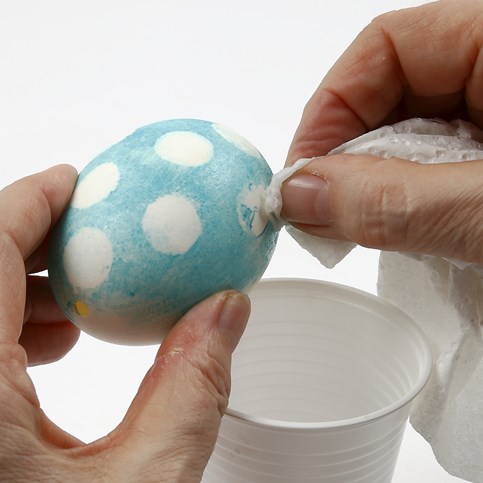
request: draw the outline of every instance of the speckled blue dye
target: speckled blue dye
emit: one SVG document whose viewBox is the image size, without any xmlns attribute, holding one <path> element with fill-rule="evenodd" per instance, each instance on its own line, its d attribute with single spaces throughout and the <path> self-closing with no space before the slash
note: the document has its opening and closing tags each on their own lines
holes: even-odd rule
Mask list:
<svg viewBox="0 0 483 483">
<path fill-rule="evenodd" d="M 198 120 L 170 120 L 142 127 L 95 158 L 80 174 L 77 187 L 96 168 L 110 162 L 118 168 L 119 179 L 115 187 L 104 199 L 85 208 L 69 207 L 55 229 L 50 243 L 49 260 L 49 276 L 55 297 L 70 320 L 87 332 L 102 339 L 118 343 L 135 344 L 156 343 L 162 339 L 167 329 L 195 304 L 213 293 L 230 288 L 244 290 L 260 278 L 268 265 L 276 243 L 278 232 L 269 220 L 260 235 L 249 229 L 259 207 L 243 206 L 243 194 L 257 186 L 268 187 L 273 173 L 264 159 L 242 149 L 219 134 L 212 123 Z M 202 228 L 201 234 L 186 252 L 178 254 L 164 253 L 150 243 L 141 224 L 148 206 L 164 195 L 174 195 L 188 199 L 196 209 Z M 65 246 L 83 228 L 96 228 L 107 237 L 112 247 L 112 262 L 106 279 L 93 288 L 75 286 L 69 280 L 64 261 Z M 156 141 L 165 134 L 178 131 L 197 133 L 212 143 L 214 153 L 209 161 L 198 166 L 183 165 L 163 159 L 155 150 Z M 89 255 L 89 250 L 80 250 L 76 256 L 81 265 Z"/>
</svg>

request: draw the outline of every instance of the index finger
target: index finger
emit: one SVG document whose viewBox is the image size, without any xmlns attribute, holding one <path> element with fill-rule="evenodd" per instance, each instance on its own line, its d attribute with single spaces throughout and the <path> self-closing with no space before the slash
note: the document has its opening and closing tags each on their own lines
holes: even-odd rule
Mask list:
<svg viewBox="0 0 483 483">
<path fill-rule="evenodd" d="M 22 328 L 25 306 L 26 278 L 24 260 L 28 258 L 40 244 L 53 224 L 57 221 L 70 199 L 76 181 L 76 173 L 73 167 L 65 165 L 55 167 L 45 171 L 22 179 L 16 182 L 0 191 L 0 342 L 17 342 Z"/>
<path fill-rule="evenodd" d="M 427 116 L 434 117 L 452 113 L 463 104 L 469 119 L 481 126 L 483 122 L 483 56 L 480 51 L 483 41 L 483 27 L 480 21 L 483 14 L 482 3 L 474 0 L 451 1 L 445 0 L 413 8 L 387 13 L 377 18 L 363 30 L 326 76 L 306 106 L 288 156 L 288 164 L 292 164 L 296 159 L 323 155 L 344 142 L 379 126 L 396 110 L 402 109 L 402 117 Z"/>
</svg>

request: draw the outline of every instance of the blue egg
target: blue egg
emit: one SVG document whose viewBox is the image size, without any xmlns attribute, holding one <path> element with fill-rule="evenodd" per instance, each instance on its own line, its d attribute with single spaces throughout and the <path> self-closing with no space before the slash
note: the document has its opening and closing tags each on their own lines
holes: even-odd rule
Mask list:
<svg viewBox="0 0 483 483">
<path fill-rule="evenodd" d="M 226 127 L 206 121 L 181 119 L 158 122 L 139 129 L 92 160 L 80 174 L 69 206 L 52 234 L 49 250 L 49 276 L 55 297 L 69 319 L 85 332 L 103 340 L 124 344 L 147 344 L 160 342 L 170 327 L 195 304 L 212 294 L 225 289 L 245 290 L 259 280 L 268 265 L 276 244 L 278 232 L 263 209 L 263 195 L 272 178 L 272 172 L 261 154 L 246 140 Z"/>
</svg>

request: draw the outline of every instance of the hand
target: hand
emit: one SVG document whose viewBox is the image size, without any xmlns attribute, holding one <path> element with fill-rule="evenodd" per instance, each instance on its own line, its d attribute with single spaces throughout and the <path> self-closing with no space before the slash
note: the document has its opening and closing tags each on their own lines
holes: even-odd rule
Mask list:
<svg viewBox="0 0 483 483">
<path fill-rule="evenodd" d="M 174 327 L 164 341 L 125 418 L 111 434 L 91 444 L 84 444 L 54 425 L 41 411 L 35 390 L 26 370 L 27 364 L 37 364 L 59 359 L 75 344 L 80 332 L 67 321 L 56 304 L 49 288 L 47 279 L 29 274 L 45 269 L 48 233 L 63 211 L 72 193 L 76 178 L 75 170 L 68 166 L 59 166 L 24 179 L 0 191 L 0 481 L 92 482 L 97 481 L 130 482 L 198 482 L 213 449 L 222 415 L 227 405 L 229 391 L 231 354 L 244 330 L 249 315 L 249 302 L 246 296 L 233 291 L 215 295 L 196 306 Z"/>
<path fill-rule="evenodd" d="M 483 128 L 483 22 L 483 2 L 476 0 L 447 0 L 382 15 L 367 26 L 329 72 L 306 106 L 288 155 L 289 166 L 297 159 L 324 156 L 332 149 L 346 141 L 382 125 L 413 117 L 464 118 Z M 397 159 L 383 160 L 370 156 L 337 155 L 318 158 L 285 182 L 282 192 L 285 217 L 302 230 L 323 237 L 352 240 L 362 245 L 389 250 L 426 253 L 483 263 L 483 189 L 483 161 L 427 165 Z"/>
</svg>

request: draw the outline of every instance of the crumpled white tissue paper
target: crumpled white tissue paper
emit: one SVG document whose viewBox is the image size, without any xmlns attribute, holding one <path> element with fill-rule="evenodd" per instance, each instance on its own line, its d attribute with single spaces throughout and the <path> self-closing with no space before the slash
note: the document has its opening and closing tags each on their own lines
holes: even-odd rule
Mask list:
<svg viewBox="0 0 483 483">
<path fill-rule="evenodd" d="M 481 266 L 429 256 L 418 256 L 392 252 L 381 252 L 379 268 L 378 294 L 403 310 L 418 322 L 426 334 L 432 347 L 434 362 L 433 372 L 427 385 L 412 407 L 411 424 L 431 445 L 438 461 L 449 473 L 476 483 L 483 483 L 483 346 L 482 327 L 483 321 L 483 270 Z M 447 122 L 439 120 L 411 119 L 391 126 L 386 126 L 368 133 L 333 150 L 331 154 L 340 153 L 369 154 L 383 158 L 397 157 L 423 163 L 454 162 L 483 159 L 483 132 L 471 124 L 461 121 Z M 320 239 L 301 232 L 288 225 L 287 230 L 299 243 L 327 267 L 332 268 L 355 246 L 351 243 Z M 295 166 L 283 170 L 274 177 L 272 188 L 274 193 L 280 192 L 281 183 L 310 160 L 300 160 Z M 271 210 L 278 217 L 281 210 L 281 198 L 273 194 Z"/>
</svg>

